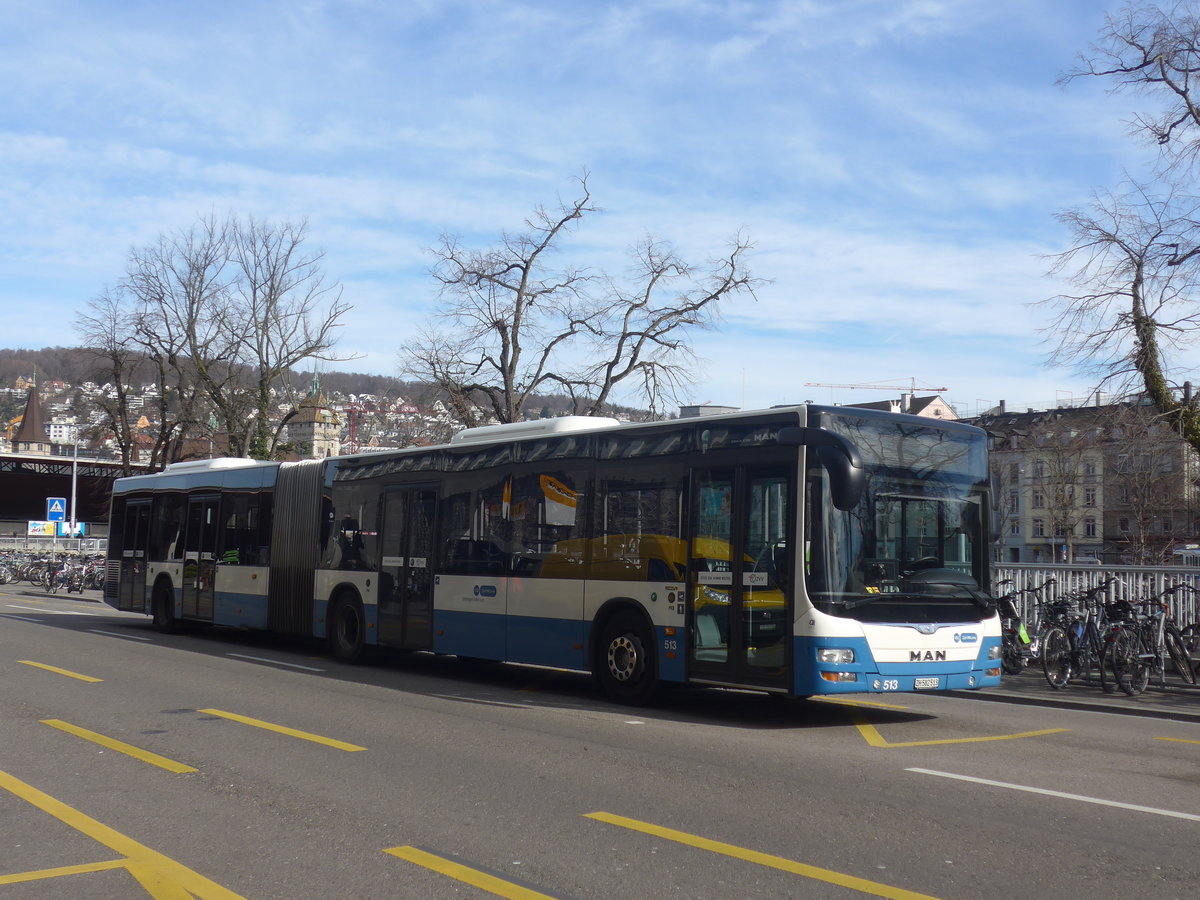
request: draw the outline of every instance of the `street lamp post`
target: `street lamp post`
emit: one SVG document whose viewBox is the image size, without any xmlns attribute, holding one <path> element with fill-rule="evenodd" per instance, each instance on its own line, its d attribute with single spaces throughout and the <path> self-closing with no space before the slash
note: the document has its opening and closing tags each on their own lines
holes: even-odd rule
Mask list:
<svg viewBox="0 0 1200 900">
<path fill-rule="evenodd" d="M 70 517 L 70 536 L 77 539 L 77 510 L 76 506 L 77 492 L 78 450 L 78 424 L 73 424 L 72 429 L 73 455 L 71 486 Z"/>
</svg>

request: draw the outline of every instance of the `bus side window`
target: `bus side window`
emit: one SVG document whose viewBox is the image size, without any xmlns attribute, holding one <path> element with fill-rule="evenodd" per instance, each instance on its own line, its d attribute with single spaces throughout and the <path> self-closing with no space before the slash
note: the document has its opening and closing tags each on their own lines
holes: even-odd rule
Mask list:
<svg viewBox="0 0 1200 900">
<path fill-rule="evenodd" d="M 183 494 L 165 493 L 155 499 L 150 530 L 150 556 L 152 560 L 161 561 L 179 560 L 183 558 L 182 535 L 182 526 L 186 498 Z"/>
<path fill-rule="evenodd" d="M 686 519 L 684 507 L 685 483 L 677 473 L 657 478 L 643 466 L 635 470 L 612 472 L 597 483 L 596 519 L 590 577 L 598 579 L 634 581 L 682 581 L 687 563 L 687 546 L 682 537 L 682 526 Z"/>
<path fill-rule="evenodd" d="M 587 544 L 582 540 L 586 518 L 582 508 L 587 496 L 582 489 L 583 479 L 574 474 L 556 470 L 552 473 L 540 472 L 517 477 L 513 480 L 510 513 L 513 547 L 512 571 L 514 575 L 572 578 L 584 577 Z"/>
</svg>

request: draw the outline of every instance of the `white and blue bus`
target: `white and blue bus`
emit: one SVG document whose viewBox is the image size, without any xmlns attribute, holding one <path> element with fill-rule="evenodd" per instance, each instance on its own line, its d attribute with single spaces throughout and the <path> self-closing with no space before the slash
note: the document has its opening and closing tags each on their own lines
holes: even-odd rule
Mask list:
<svg viewBox="0 0 1200 900">
<path fill-rule="evenodd" d="M 113 492 L 105 600 L 118 609 L 147 613 L 161 631 L 196 622 L 326 639 L 335 658 L 354 663 L 373 645 L 591 672 L 614 701 L 643 704 L 668 682 L 735 687 L 792 696 L 981 688 L 1000 681 L 1000 624 L 989 596 L 989 500 L 985 433 L 968 425 L 853 408 L 806 405 L 646 424 L 571 416 L 466 430 L 445 445 L 283 463 L 220 459 L 174 464 L 161 473 L 119 479 Z"/>
</svg>

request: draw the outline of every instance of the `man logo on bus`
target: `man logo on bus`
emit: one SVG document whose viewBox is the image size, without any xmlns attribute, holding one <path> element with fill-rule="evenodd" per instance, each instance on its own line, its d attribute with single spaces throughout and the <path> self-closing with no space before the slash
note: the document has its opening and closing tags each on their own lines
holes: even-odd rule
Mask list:
<svg viewBox="0 0 1200 900">
<path fill-rule="evenodd" d="M 927 650 L 923 651 L 919 650 L 914 650 L 910 652 L 910 662 L 941 661 L 946 661 L 946 650 Z"/>
</svg>

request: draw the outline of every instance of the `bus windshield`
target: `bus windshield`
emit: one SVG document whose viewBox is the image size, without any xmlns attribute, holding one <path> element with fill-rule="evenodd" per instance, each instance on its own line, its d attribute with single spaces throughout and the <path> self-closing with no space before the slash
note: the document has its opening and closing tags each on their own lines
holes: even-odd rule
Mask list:
<svg viewBox="0 0 1200 900">
<path fill-rule="evenodd" d="M 806 584 L 809 598 L 819 610 L 835 615 L 876 622 L 928 622 L 977 621 L 992 613 L 980 589 L 987 584 L 987 553 L 984 500 L 987 483 L 986 437 L 981 433 L 945 423 L 928 424 L 856 415 L 823 413 L 821 426 L 851 440 L 861 453 L 865 474 L 863 495 L 855 509 L 837 510 L 829 496 L 828 475 L 814 458 L 808 467 L 809 501 L 806 534 Z"/>
</svg>

